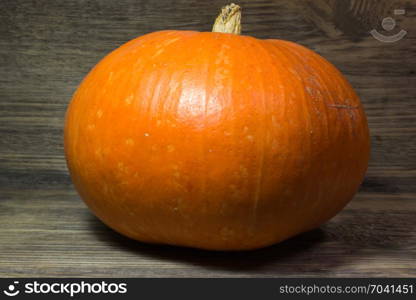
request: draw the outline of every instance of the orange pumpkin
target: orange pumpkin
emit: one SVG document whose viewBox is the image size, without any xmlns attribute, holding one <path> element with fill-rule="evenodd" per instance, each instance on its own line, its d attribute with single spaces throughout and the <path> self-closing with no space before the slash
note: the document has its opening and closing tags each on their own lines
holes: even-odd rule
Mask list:
<svg viewBox="0 0 416 300">
<path fill-rule="evenodd" d="M 139 241 L 220 250 L 240 250 L 264 247 L 317 227 L 335 215 L 352 199 L 364 176 L 369 158 L 369 134 L 365 114 L 356 93 L 338 70 L 321 56 L 296 43 L 280 40 L 262 40 L 240 34 L 240 8 L 234 4 L 224 8 L 214 27 L 214 32 L 162 31 L 141 36 L 116 49 L 95 66 L 76 91 L 67 111 L 65 129 L 65 149 L 68 166 L 76 189 L 94 214 L 114 230 Z"/>
</svg>

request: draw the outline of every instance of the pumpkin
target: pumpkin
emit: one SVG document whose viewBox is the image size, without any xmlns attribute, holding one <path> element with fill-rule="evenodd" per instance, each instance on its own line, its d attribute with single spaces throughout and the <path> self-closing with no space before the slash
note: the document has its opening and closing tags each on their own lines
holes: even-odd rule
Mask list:
<svg viewBox="0 0 416 300">
<path fill-rule="evenodd" d="M 317 227 L 337 214 L 352 198 L 363 179 L 369 159 L 369 134 L 365 113 L 358 97 L 349 83 L 335 67 L 318 54 L 293 42 L 272 39 L 262 40 L 240 34 L 241 7 L 231 4 L 223 9 L 216 21 L 212 32 L 176 31 L 169 30 L 150 33 L 128 42 L 110 53 L 93 68 L 76 91 L 67 110 L 65 129 L 65 150 L 68 167 L 74 184 L 81 197 L 96 216 L 117 232 L 142 242 L 175 245 L 215 250 L 246 250 L 264 247 Z"/>
</svg>

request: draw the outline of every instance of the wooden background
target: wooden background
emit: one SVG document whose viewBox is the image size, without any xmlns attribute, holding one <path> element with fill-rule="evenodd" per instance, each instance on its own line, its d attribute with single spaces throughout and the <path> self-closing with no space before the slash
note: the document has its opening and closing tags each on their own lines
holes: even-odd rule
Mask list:
<svg viewBox="0 0 416 300">
<path fill-rule="evenodd" d="M 0 0 L 0 277 L 15 276 L 77 276 L 204 277 L 329 276 L 416 276 L 416 64 L 416 1 L 343 1 L 339 0 L 293 1 L 246 0 L 237 2 L 243 7 L 243 33 L 260 38 L 279 38 L 294 41 L 313 49 L 331 61 L 346 75 L 361 97 L 368 115 L 372 141 L 372 157 L 367 176 L 359 193 L 345 210 L 321 228 L 268 248 L 252 252 L 230 253 L 211 252 L 171 247 L 146 245 L 126 239 L 107 228 L 91 215 L 74 190 L 65 165 L 62 138 L 64 113 L 72 94 L 89 69 L 110 50 L 139 35 L 162 29 L 175 29 L 208 31 L 224 0 L 220 1 L 83 0 Z M 395 43 L 383 43 L 374 39 L 369 33 L 373 28 L 387 35 L 404 29 L 409 32 L 404 39 Z M 383 31 L 380 20 L 391 15 L 397 22 L 396 28 L 390 32 Z M 406 9 L 406 15 L 395 16 L 392 9 Z"/>
</svg>

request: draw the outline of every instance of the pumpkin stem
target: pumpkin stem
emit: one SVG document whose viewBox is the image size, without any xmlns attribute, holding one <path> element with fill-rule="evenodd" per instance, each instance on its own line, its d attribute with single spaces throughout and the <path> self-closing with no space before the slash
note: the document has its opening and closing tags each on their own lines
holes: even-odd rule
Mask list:
<svg viewBox="0 0 416 300">
<path fill-rule="evenodd" d="M 223 7 L 218 17 L 217 17 L 213 26 L 212 32 L 230 33 L 235 34 L 241 34 L 241 7 L 233 3 Z"/>
</svg>

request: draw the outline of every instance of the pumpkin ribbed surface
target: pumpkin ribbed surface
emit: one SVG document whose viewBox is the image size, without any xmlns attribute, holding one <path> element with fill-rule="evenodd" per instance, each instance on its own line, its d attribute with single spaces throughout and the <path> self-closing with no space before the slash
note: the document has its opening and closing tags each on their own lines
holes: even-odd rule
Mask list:
<svg viewBox="0 0 416 300">
<path fill-rule="evenodd" d="M 357 95 L 338 70 L 319 55 L 297 44 L 280 40 L 261 40 L 246 36 L 214 32 L 160 31 L 134 39 L 112 52 L 94 67 L 77 90 L 67 111 L 65 131 L 65 148 L 68 165 L 75 187 L 91 210 L 105 223 L 120 233 L 141 241 L 220 250 L 253 249 L 269 245 L 318 226 L 332 217 L 351 200 L 363 178 L 369 157 L 369 139 L 366 118 Z"/>
</svg>

